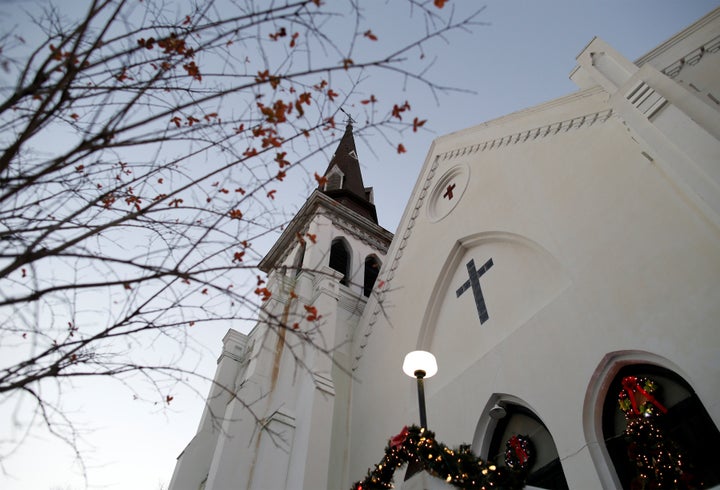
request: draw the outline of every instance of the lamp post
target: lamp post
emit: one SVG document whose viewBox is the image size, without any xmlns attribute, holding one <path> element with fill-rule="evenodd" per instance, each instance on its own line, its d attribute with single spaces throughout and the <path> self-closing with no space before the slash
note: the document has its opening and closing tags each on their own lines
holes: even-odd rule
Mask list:
<svg viewBox="0 0 720 490">
<path fill-rule="evenodd" d="M 424 392 L 424 379 L 429 378 L 436 374 L 438 369 L 436 359 L 430 352 L 424 351 L 412 351 L 406 355 L 403 364 L 403 372 L 409 376 L 417 379 L 418 399 L 421 428 L 427 428 L 425 401 Z"/>
</svg>

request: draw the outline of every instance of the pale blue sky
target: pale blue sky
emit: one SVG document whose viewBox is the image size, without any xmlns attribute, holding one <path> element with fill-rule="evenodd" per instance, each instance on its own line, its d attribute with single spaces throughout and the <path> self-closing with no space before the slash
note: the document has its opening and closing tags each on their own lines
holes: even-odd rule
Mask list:
<svg viewBox="0 0 720 490">
<path fill-rule="evenodd" d="M 484 5 L 488 6 L 478 20 L 490 25 L 478 27 L 472 33 L 453 36 L 450 45 L 434 47 L 438 59 L 429 76 L 439 82 L 472 90 L 477 93 L 443 97 L 438 106 L 425 91 L 414 89 L 406 94 L 416 114 L 428 119 L 429 129 L 403 138 L 409 153 L 399 156 L 384 142 L 372 139 L 374 154 L 362 139 L 357 142 L 366 186 L 373 186 L 381 224 L 393 232 L 396 227 L 433 138 L 562 96 L 577 90 L 567 76 L 575 65 L 575 57 L 594 36 L 601 37 L 629 59 L 634 60 L 720 4 L 720 0 L 490 0 L 486 2 L 471 0 L 450 0 L 447 5 L 458 4 L 458 10 L 472 10 Z M 79 389 L 68 406 L 73 412 L 86 418 L 86 439 L 92 446 L 86 454 L 91 488 L 153 490 L 169 482 L 176 457 L 193 436 L 202 411 L 202 400 L 189 394 L 177 397 L 170 410 L 129 402 L 125 388 L 92 382 Z M 83 484 L 72 464 L 72 456 L 49 435 L 35 434 L 4 467 L 7 474 L 0 473 L 0 488 L 7 490 L 34 489 L 42 490 L 82 488 Z M 398 24 L 404 22 L 405 9 L 397 9 L 398 0 L 393 0 L 377 18 L 369 19 L 375 33 L 385 39 L 391 38 Z M 224 329 L 219 327 L 209 332 L 203 340 L 215 354 L 207 355 L 199 369 L 211 377 Z M 32 10 L 32 2 L 0 2 L 0 14 L 12 18 L 22 15 L 19 7 Z M 381 98 L 385 81 L 376 80 L 374 89 L 368 88 Z M 323 171 L 328 161 L 316 161 L 310 170 Z M 296 206 L 301 206 L 305 191 L 298 191 Z M 8 431 L 0 425 L 0 437 Z M 361 110 L 348 107 L 356 115 Z M 394 402 L 387 400 L 388 410 Z"/>
</svg>

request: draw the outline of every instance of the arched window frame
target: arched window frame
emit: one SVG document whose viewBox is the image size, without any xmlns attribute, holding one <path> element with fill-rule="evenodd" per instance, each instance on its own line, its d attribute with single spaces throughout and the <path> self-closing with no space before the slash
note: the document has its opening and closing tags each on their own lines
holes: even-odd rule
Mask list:
<svg viewBox="0 0 720 490">
<path fill-rule="evenodd" d="M 363 287 L 363 293 L 365 297 L 369 297 L 371 294 L 378 277 L 382 263 L 376 255 L 370 254 L 365 259 L 364 264 Z"/>
<path fill-rule="evenodd" d="M 352 249 L 346 240 L 342 236 L 334 239 L 331 243 L 329 258 L 329 266 L 333 269 L 343 274 L 343 278 L 339 282 L 347 287 L 350 283 L 350 279 L 352 260 Z M 342 260 L 339 247 L 342 247 L 345 254 L 345 259 Z"/>
<path fill-rule="evenodd" d="M 605 407 L 612 401 L 617 403 L 617 393 L 610 392 L 614 380 L 619 376 L 623 376 L 633 372 L 640 374 L 645 370 L 661 372 L 681 380 L 684 385 L 697 396 L 696 392 L 679 367 L 665 358 L 643 351 L 620 351 L 607 354 L 597 367 L 586 392 L 583 415 L 583 422 L 588 449 L 604 488 L 615 488 L 622 489 L 623 485 L 617 472 L 605 442 L 605 437 L 603 424 Z M 707 415 L 704 403 L 698 397 L 698 401 Z M 709 421 L 718 429 L 708 414 Z M 653 377 L 651 372 L 648 377 Z"/>
<path fill-rule="evenodd" d="M 483 458 L 504 466 L 503 456 L 497 456 L 504 453 L 504 441 L 498 441 L 502 436 L 501 432 L 504 432 L 511 417 L 520 414 L 532 419 L 546 432 L 552 443 L 553 457 L 551 463 L 561 464 L 554 439 L 539 415 L 523 400 L 514 396 L 506 394 L 496 394 L 491 397 L 481 415 L 473 441 L 473 450 Z M 506 415 L 500 419 L 491 417 L 491 410 L 499 405 L 506 410 Z M 537 475 L 540 468 L 531 468 L 531 480 L 528 485 L 532 485 L 532 475 Z M 559 469 L 563 479 L 567 483 L 562 466 Z M 553 486 L 553 488 L 564 488 L 561 486 Z M 544 487 L 531 487 L 535 489 Z"/>
<path fill-rule="evenodd" d="M 306 249 L 306 245 L 304 241 L 299 244 L 299 245 L 294 258 L 293 262 L 293 266 L 292 266 L 295 271 L 295 276 L 299 275 L 302 270 L 303 265 L 304 261 L 304 257 Z"/>
</svg>

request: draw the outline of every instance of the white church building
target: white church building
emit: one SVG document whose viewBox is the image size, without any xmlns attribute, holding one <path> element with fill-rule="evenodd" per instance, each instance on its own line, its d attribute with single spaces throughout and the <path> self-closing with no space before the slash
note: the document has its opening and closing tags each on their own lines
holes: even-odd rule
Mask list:
<svg viewBox="0 0 720 490">
<path fill-rule="evenodd" d="M 322 181 L 260 264 L 272 295 L 254 329 L 247 335 L 231 330 L 225 336 L 215 379 L 197 433 L 178 458 L 170 490 L 348 490 L 382 460 L 389 439 L 419 419 L 416 385 L 400 370 L 406 353 L 417 350 L 432 352 L 440 370 L 425 382 L 428 427 L 450 448 L 469 443 L 477 456 L 501 468 L 511 464 L 505 455 L 519 435 L 531 444 L 525 468 L 527 488 L 637 489 L 637 454 L 647 450 L 627 442 L 625 414 L 617 402 L 624 395 L 627 412 L 662 419 L 662 434 L 682 460 L 690 489 L 720 486 L 720 67 L 720 12 L 718 8 L 633 63 L 597 37 L 583 49 L 570 76 L 580 89 L 563 97 L 434 140 L 395 235 L 379 226 L 371 189 L 365 187 L 349 125 Z M 395 474 L 395 489 L 454 488 L 424 470 L 404 482 L 402 469 Z"/>
</svg>

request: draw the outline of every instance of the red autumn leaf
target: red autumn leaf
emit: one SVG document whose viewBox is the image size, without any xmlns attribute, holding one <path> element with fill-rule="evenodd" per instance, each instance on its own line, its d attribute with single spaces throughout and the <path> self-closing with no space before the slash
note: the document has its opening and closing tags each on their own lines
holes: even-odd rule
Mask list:
<svg viewBox="0 0 720 490">
<path fill-rule="evenodd" d="M 305 105 L 310 105 L 311 101 L 311 94 L 308 92 L 302 92 L 298 97 L 298 102 L 303 103 L 307 104 Z"/>
<path fill-rule="evenodd" d="M 237 209 L 234 209 L 229 212 L 230 219 L 241 219 L 243 215 L 241 211 Z"/>
<path fill-rule="evenodd" d="M 190 16 L 188 15 L 186 15 L 184 22 L 183 20 L 183 25 L 187 25 L 190 24 L 191 20 Z"/>
<path fill-rule="evenodd" d="M 263 287 L 264 288 L 257 288 L 254 293 L 260 296 L 261 296 L 261 301 L 265 301 L 269 300 L 272 295 L 271 290 L 270 292 L 267 288 Z"/>
<path fill-rule="evenodd" d="M 335 92 L 331 89 L 328 89 L 327 94 L 328 98 L 332 101 L 334 101 L 334 100 L 339 94 Z"/>
<path fill-rule="evenodd" d="M 195 321 L 190 321 L 189 324 L 190 328 L 191 327 L 195 325 Z"/>
<path fill-rule="evenodd" d="M 371 103 L 373 104 L 377 102 L 377 100 L 374 95 L 372 93 L 369 99 L 361 100 L 361 104 L 362 104 L 366 105 Z"/>
<path fill-rule="evenodd" d="M 276 154 L 275 162 L 276 161 L 281 169 L 286 166 L 290 166 L 290 162 L 285 159 L 285 157 L 287 154 L 287 152 L 280 152 Z"/>
<path fill-rule="evenodd" d="M 239 188 L 235 189 L 236 194 L 237 193 L 241 193 L 239 194 L 244 195 L 246 193 L 244 189 L 242 188 Z"/>
<path fill-rule="evenodd" d="M 164 180 L 163 178 L 158 178 L 158 184 L 163 184 Z"/>
<path fill-rule="evenodd" d="M 377 41 L 378 39 L 376 35 L 371 32 L 371 30 L 366 30 L 363 35 L 369 39 L 373 41 Z"/>
<path fill-rule="evenodd" d="M 343 59 L 343 66 L 346 71 L 350 66 L 354 64 L 353 60 L 349 58 L 345 58 L 347 59 Z"/>
<path fill-rule="evenodd" d="M 297 299 L 298 297 L 298 296 L 292 289 L 290 292 L 290 297 L 293 299 Z"/>
<path fill-rule="evenodd" d="M 258 153 L 258 151 L 254 148 L 247 148 L 243 154 L 245 157 L 250 158 L 257 155 Z"/>
<path fill-rule="evenodd" d="M 306 233 L 306 235 L 310 241 L 314 244 L 317 243 L 317 235 L 315 234 L 310 233 Z"/>
<path fill-rule="evenodd" d="M 124 289 L 129 290 L 131 290 L 132 289 L 130 283 L 124 283 L 123 285 Z"/>
<path fill-rule="evenodd" d="M 323 186 L 327 183 L 327 179 L 325 176 L 321 176 L 316 173 L 314 173 L 314 177 L 318 183 L 318 184 L 321 188 Z"/>
<path fill-rule="evenodd" d="M 289 46 L 292 48 L 296 46 L 296 41 L 299 35 L 298 31 L 297 33 L 296 31 L 292 36 Z"/>
<path fill-rule="evenodd" d="M 293 323 L 292 327 L 294 330 L 298 330 L 299 328 L 299 323 Z"/>
<path fill-rule="evenodd" d="M 274 189 L 267 192 L 267 197 L 273 200 L 275 199 L 275 197 L 276 189 L 275 191 Z"/>
<path fill-rule="evenodd" d="M 413 123 L 413 132 L 417 132 L 417 129 L 425 124 L 427 120 L 420 120 L 416 117 L 415 116 Z"/>
<path fill-rule="evenodd" d="M 233 262 L 237 262 L 235 261 L 241 262 L 245 253 L 244 251 L 237 251 L 239 252 L 235 252 L 234 255 Z"/>
<path fill-rule="evenodd" d="M 403 144 L 401 142 L 399 145 L 398 143 L 397 152 L 399 154 L 406 153 L 406 150 Z"/>
<path fill-rule="evenodd" d="M 265 283 L 265 281 L 260 275 L 256 275 L 257 283 L 258 287 L 259 286 Z"/>
<path fill-rule="evenodd" d="M 443 8 L 445 4 L 448 0 L 434 0 L 434 5 L 438 8 Z"/>
<path fill-rule="evenodd" d="M 315 5 L 319 7 L 322 3 L 321 0 L 312 0 L 312 1 Z"/>
<path fill-rule="evenodd" d="M 206 295 L 208 294 L 208 288 L 204 288 L 201 292 L 201 294 Z"/>
<path fill-rule="evenodd" d="M 166 398 L 166 402 L 169 406 L 170 402 L 175 398 L 173 396 L 169 395 L 167 395 Z"/>
<path fill-rule="evenodd" d="M 286 172 L 284 171 L 279 171 L 276 177 L 277 180 L 282 181 L 286 176 Z"/>
<path fill-rule="evenodd" d="M 212 113 L 206 114 L 204 117 L 205 120 L 208 121 L 213 118 L 217 118 L 218 114 L 219 113 L 213 112 Z"/>
<path fill-rule="evenodd" d="M 182 123 L 181 121 L 182 121 L 180 117 L 178 116 L 172 117 L 170 121 L 174 123 L 177 126 L 175 127 L 180 127 Z"/>
<path fill-rule="evenodd" d="M 73 120 L 77 121 L 78 120 L 80 116 L 76 113 L 72 113 L 70 116 Z"/>
<path fill-rule="evenodd" d="M 282 26 L 279 30 L 274 33 L 269 34 L 269 36 L 273 41 L 277 41 L 279 37 L 285 37 L 287 34 L 286 28 Z"/>
<path fill-rule="evenodd" d="M 318 315 L 317 308 L 314 306 L 308 305 L 304 305 L 304 308 L 308 314 L 306 318 L 307 318 L 308 321 L 315 321 L 320 319 L 322 315 Z"/>
<path fill-rule="evenodd" d="M 84 165 L 80 164 L 75 167 L 75 171 L 79 173 L 81 173 L 84 169 Z"/>
<path fill-rule="evenodd" d="M 27 272 L 25 268 L 21 268 L 21 277 L 25 278 L 27 276 Z"/>
<path fill-rule="evenodd" d="M 402 120 L 402 118 L 400 114 L 405 111 L 410 109 L 410 104 L 406 101 L 402 106 L 398 106 L 397 104 L 394 105 L 391 114 L 392 116 L 398 118 L 396 119 Z"/>
<path fill-rule="evenodd" d="M 200 75 L 200 68 L 196 65 L 194 61 L 184 64 L 183 67 L 187 73 L 197 81 L 202 81 L 202 75 Z"/>
</svg>

